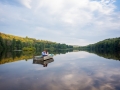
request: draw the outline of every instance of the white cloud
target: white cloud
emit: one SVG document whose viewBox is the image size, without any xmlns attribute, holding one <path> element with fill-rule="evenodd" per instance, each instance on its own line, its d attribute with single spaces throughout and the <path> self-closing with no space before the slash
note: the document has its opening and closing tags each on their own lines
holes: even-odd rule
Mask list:
<svg viewBox="0 0 120 90">
<path fill-rule="evenodd" d="M 21 3 L 26 7 L 30 9 L 31 9 L 31 5 L 30 5 L 32 0 L 20 0 Z"/>
<path fill-rule="evenodd" d="M 22 29 L 27 32 L 28 36 L 32 36 L 38 39 L 46 39 L 58 42 L 71 44 L 86 45 L 90 43 L 94 43 L 98 41 L 96 38 L 100 40 L 104 38 L 117 37 L 117 33 L 113 35 L 112 34 L 113 30 L 114 31 L 120 32 L 119 27 L 120 29 L 120 12 L 116 12 L 115 9 L 117 8 L 114 4 L 115 0 L 88 0 L 20 0 L 19 2 L 26 7 L 16 7 L 16 8 L 11 5 L 0 5 L 0 15 L 1 13 L 0 18 L 2 23 L 7 23 L 11 28 L 7 27 L 12 30 L 13 30 L 14 24 L 18 25 L 17 30 Z"/>
</svg>

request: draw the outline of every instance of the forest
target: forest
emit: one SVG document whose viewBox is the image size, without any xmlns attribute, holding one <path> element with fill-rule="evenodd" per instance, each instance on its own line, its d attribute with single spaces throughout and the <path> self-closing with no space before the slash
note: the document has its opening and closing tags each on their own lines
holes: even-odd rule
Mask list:
<svg viewBox="0 0 120 90">
<path fill-rule="evenodd" d="M 79 50 L 86 51 L 90 53 L 94 53 L 98 55 L 99 56 L 101 56 L 105 58 L 119 60 L 120 62 L 120 37 L 115 37 L 117 38 L 111 38 L 100 41 L 94 44 L 91 44 L 86 46 L 82 46 L 78 47 Z"/>
<path fill-rule="evenodd" d="M 71 45 L 62 44 L 50 41 L 44 40 L 38 40 L 34 38 L 29 38 L 28 36 L 24 37 L 15 36 L 13 35 L 5 34 L 0 32 L 0 50 L 4 50 L 11 51 L 16 50 L 31 51 L 40 51 L 44 49 L 48 50 L 51 49 L 49 50 L 62 49 L 71 49 L 74 47 Z"/>
<path fill-rule="evenodd" d="M 98 43 L 88 45 L 86 46 L 82 46 L 78 47 L 78 49 L 82 50 L 89 49 L 87 50 L 91 50 L 102 51 L 100 50 L 107 51 L 118 51 L 116 52 L 120 51 L 120 37 L 116 37 L 116 38 L 105 39 L 105 40 L 97 42 Z"/>
<path fill-rule="evenodd" d="M 31 38 L 27 36 L 25 37 L 21 37 L 7 34 L 1 33 L 0 34 L 0 50 L 4 50 L 11 51 L 15 50 L 30 51 L 42 51 L 44 49 L 49 50 L 53 50 L 58 49 L 56 50 L 67 49 L 72 49 L 87 50 L 85 49 L 91 50 L 95 50 L 100 51 L 98 50 L 102 51 L 100 50 L 109 51 L 120 51 L 120 37 L 106 39 L 102 41 L 100 41 L 94 44 L 92 44 L 85 46 L 74 47 L 71 45 L 62 44 L 50 41 L 44 40 L 38 40 L 34 38 Z"/>
<path fill-rule="evenodd" d="M 94 53 L 100 56 L 110 59 L 120 60 L 120 37 L 114 38 L 106 39 L 102 41 L 100 41 L 94 44 L 92 44 L 85 46 L 81 46 L 75 47 L 71 45 L 62 44 L 45 40 L 38 40 L 34 38 L 30 38 L 26 36 L 27 37 L 21 37 L 7 34 L 1 33 L 0 34 L 0 64 L 8 63 L 9 62 L 13 62 L 19 60 L 28 60 L 28 59 L 33 57 L 35 55 L 40 55 L 43 49 L 45 49 L 54 54 L 58 54 L 63 53 L 63 54 L 67 52 L 72 52 L 74 48 L 75 49 L 86 51 L 92 53 Z M 16 51 L 19 50 L 24 51 L 22 52 L 10 52 L 12 51 Z M 31 52 L 26 52 L 26 51 L 30 51 Z"/>
</svg>

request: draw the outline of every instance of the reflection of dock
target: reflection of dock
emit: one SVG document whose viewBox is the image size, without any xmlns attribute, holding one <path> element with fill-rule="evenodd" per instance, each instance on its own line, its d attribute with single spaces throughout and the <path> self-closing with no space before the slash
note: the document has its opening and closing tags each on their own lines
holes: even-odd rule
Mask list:
<svg viewBox="0 0 120 90">
<path fill-rule="evenodd" d="M 42 67 L 47 67 L 48 64 L 54 61 L 54 59 L 52 58 L 45 60 L 34 60 L 33 58 L 33 64 L 42 64 L 44 66 Z"/>
<path fill-rule="evenodd" d="M 53 58 L 53 55 L 50 55 L 46 56 L 42 57 L 44 56 L 35 56 L 34 55 L 33 60 L 38 60 L 42 61 Z"/>
</svg>

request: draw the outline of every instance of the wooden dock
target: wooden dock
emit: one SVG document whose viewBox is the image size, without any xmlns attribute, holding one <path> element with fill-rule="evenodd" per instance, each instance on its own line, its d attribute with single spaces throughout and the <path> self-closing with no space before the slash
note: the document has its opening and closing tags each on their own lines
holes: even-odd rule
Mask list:
<svg viewBox="0 0 120 90">
<path fill-rule="evenodd" d="M 33 60 L 38 60 L 42 61 L 50 59 L 54 58 L 53 57 L 53 55 L 50 55 L 46 56 L 35 56 L 34 55 Z"/>
</svg>

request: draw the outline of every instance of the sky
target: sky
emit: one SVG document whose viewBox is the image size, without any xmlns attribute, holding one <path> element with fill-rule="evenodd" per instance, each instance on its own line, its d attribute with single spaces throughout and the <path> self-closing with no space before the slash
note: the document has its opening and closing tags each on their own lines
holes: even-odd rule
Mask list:
<svg viewBox="0 0 120 90">
<path fill-rule="evenodd" d="M 0 32 L 19 36 L 24 37 L 29 36 L 27 37 L 33 38 L 52 41 L 54 42 L 63 43 L 70 45 L 78 45 L 82 46 L 95 43 L 102 40 L 110 38 L 120 37 L 120 0 L 0 0 Z"/>
</svg>

